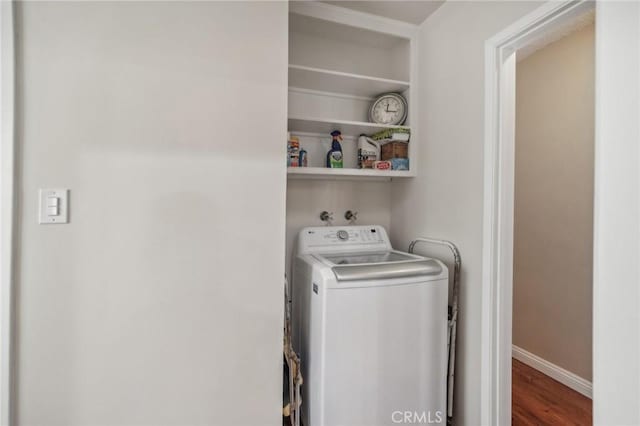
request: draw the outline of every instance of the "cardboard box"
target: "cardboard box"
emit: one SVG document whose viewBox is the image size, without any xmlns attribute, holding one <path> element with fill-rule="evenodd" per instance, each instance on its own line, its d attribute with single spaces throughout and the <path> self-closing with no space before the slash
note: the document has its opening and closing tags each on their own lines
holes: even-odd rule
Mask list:
<svg viewBox="0 0 640 426">
<path fill-rule="evenodd" d="M 391 162 L 392 170 L 399 170 L 408 171 L 409 169 L 409 159 L 405 158 L 394 158 L 390 160 Z"/>
<path fill-rule="evenodd" d="M 390 142 L 381 146 L 381 161 L 389 160 L 395 158 L 408 158 L 408 143 L 404 142 Z"/>
<path fill-rule="evenodd" d="M 375 161 L 374 164 L 373 168 L 377 170 L 391 170 L 392 166 L 390 161 Z"/>
</svg>

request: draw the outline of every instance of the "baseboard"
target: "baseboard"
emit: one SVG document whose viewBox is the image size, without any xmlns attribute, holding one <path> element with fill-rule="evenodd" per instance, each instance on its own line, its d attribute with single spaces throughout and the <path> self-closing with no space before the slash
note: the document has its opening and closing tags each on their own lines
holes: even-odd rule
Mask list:
<svg viewBox="0 0 640 426">
<path fill-rule="evenodd" d="M 539 371 L 557 381 L 587 397 L 592 399 L 592 383 L 575 374 L 545 360 L 513 344 L 512 349 L 512 356 L 517 360 Z"/>
</svg>

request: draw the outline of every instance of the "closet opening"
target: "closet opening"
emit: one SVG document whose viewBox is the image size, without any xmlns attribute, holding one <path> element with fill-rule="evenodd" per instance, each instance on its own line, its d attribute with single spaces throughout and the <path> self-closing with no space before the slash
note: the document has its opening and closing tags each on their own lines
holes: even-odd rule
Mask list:
<svg viewBox="0 0 640 426">
<path fill-rule="evenodd" d="M 594 68 L 595 14 L 591 10 L 561 33 L 550 35 L 543 43 L 526 46 L 516 52 L 514 206 L 513 249 L 513 306 L 512 425 L 520 425 L 534 422 L 588 425 L 592 423 L 592 309 L 593 257 L 594 131 Z"/>
<path fill-rule="evenodd" d="M 484 396 L 482 419 L 485 424 L 549 424 L 545 416 L 558 416 L 554 410 L 567 410 L 563 422 L 591 424 L 590 383 L 592 371 L 591 314 L 593 227 L 594 99 L 593 23 L 595 19 L 595 4 L 590 2 L 548 2 L 486 41 L 485 47 L 485 151 L 483 261 L 483 317 L 482 390 Z M 568 408 L 548 385 L 559 385 L 559 394 L 575 396 L 579 408 Z M 577 37 L 581 47 L 568 46 Z"/>
</svg>

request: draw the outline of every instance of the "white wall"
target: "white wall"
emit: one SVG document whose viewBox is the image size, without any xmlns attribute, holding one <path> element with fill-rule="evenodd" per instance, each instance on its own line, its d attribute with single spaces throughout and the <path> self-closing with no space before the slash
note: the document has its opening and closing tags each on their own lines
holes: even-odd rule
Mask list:
<svg viewBox="0 0 640 426">
<path fill-rule="evenodd" d="M 21 425 L 280 425 L 281 394 L 282 296 L 285 219 L 285 175 L 287 71 L 287 3 L 109 2 L 18 2 L 18 128 L 21 153 L 21 212 L 18 296 L 18 366 L 17 423 Z M 71 224 L 43 226 L 37 225 L 37 188 L 66 187 L 71 189 Z"/>
<path fill-rule="evenodd" d="M 348 223 L 343 214 L 348 210 L 358 212 L 356 224 L 361 225 L 375 224 L 384 226 L 388 231 L 390 226 L 390 219 L 391 186 L 388 181 L 346 180 L 289 179 L 287 191 L 287 271 L 290 271 L 291 256 L 297 235 L 302 228 L 309 226 L 324 226 L 319 217 L 322 211 L 334 212 L 334 225 L 343 225 Z"/>
<path fill-rule="evenodd" d="M 640 425 L 640 308 L 640 148 L 640 2 L 596 2 L 596 137 L 594 267 L 594 425 Z"/>
<path fill-rule="evenodd" d="M 516 83 L 516 129 L 514 211 L 513 344 L 532 353 L 589 381 L 592 377 L 592 303 L 594 139 L 594 25 L 591 24 L 531 54 L 517 64 Z"/>
<path fill-rule="evenodd" d="M 480 421 L 480 357 L 482 250 L 484 96 L 484 41 L 541 4 L 530 2 L 446 2 L 421 25 L 420 44 L 420 83 L 419 106 L 420 139 L 418 176 L 414 179 L 394 182 L 392 186 L 392 221 L 391 232 L 396 246 L 405 248 L 411 239 L 417 236 L 432 236 L 452 240 L 460 248 L 463 262 L 457 354 L 455 419 L 458 425 L 478 425 Z"/>
</svg>

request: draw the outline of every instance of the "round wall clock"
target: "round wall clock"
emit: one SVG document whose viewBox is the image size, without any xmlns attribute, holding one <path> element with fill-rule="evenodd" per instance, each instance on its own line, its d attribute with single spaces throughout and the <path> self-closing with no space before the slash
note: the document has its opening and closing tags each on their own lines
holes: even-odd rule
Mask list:
<svg viewBox="0 0 640 426">
<path fill-rule="evenodd" d="M 407 113 L 408 107 L 407 102 L 403 96 L 397 93 L 385 93 L 387 94 L 380 95 L 372 104 L 369 111 L 369 121 L 379 124 L 392 125 L 400 125 L 404 123 L 407 117 Z"/>
</svg>

